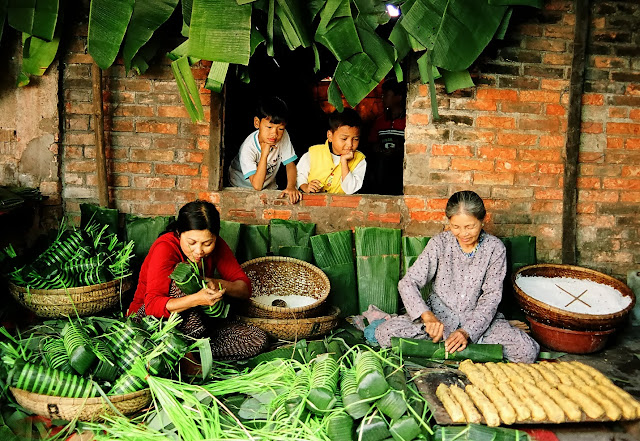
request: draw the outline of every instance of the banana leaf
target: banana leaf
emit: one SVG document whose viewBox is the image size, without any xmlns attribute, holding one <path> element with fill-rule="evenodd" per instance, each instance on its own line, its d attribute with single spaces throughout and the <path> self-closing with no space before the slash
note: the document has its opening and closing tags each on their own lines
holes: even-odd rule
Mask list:
<svg viewBox="0 0 640 441">
<path fill-rule="evenodd" d="M 306 19 L 306 15 L 302 12 L 301 3 L 297 0 L 277 0 L 277 4 L 276 13 L 281 20 L 285 17 L 290 24 L 292 29 L 296 36 L 301 46 L 306 48 L 310 46 L 312 42 L 308 32 L 311 27 L 311 23 Z"/>
<path fill-rule="evenodd" d="M 474 87 L 474 84 L 469 73 L 467 69 L 456 72 L 451 72 L 447 70 L 443 69 L 442 72 L 442 77 L 444 81 L 447 94 L 457 90 L 467 88 Z"/>
<path fill-rule="evenodd" d="M 204 119 L 204 111 L 201 100 L 200 101 L 199 91 L 189 64 L 188 57 L 184 56 L 171 63 L 171 68 L 177 83 L 181 98 L 193 123 Z"/>
<path fill-rule="evenodd" d="M 214 92 L 219 93 L 221 92 L 227 74 L 229 63 L 221 62 L 213 62 L 210 69 L 207 79 L 205 83 L 205 88 Z"/>
<path fill-rule="evenodd" d="M 243 262 L 257 258 L 266 256 L 269 249 L 269 225 L 245 225 L 242 229 L 241 239 L 238 244 L 237 256 L 239 262 Z"/>
<path fill-rule="evenodd" d="M 160 44 L 158 40 L 153 38 L 148 42 L 141 48 L 138 51 L 131 61 L 131 70 L 135 71 L 139 75 L 144 74 L 149 67 L 149 63 L 152 58 L 157 54 Z"/>
<path fill-rule="evenodd" d="M 312 223 L 306 223 L 295 221 L 276 219 L 272 219 L 270 223 L 270 251 L 275 255 L 293 257 L 313 263 L 313 254 L 310 239 L 315 233 L 316 224 Z"/>
<path fill-rule="evenodd" d="M 124 41 L 122 52 L 125 68 L 127 72 L 131 69 L 132 61 L 134 57 L 143 46 L 148 42 L 159 27 L 169 19 L 178 4 L 178 0 L 136 0 Z"/>
<path fill-rule="evenodd" d="M 88 51 L 98 66 L 102 69 L 106 69 L 112 65 L 118 53 L 133 12 L 133 8 L 135 0 L 92 0 L 90 5 L 88 35 Z"/>
<path fill-rule="evenodd" d="M 59 6 L 58 0 L 9 0 L 8 5 L 8 22 L 10 26 L 17 30 L 27 34 L 32 35 L 44 40 L 49 41 L 53 39 L 58 18 Z"/>
<path fill-rule="evenodd" d="M 535 264 L 537 263 L 536 252 L 536 237 L 534 236 L 523 235 L 504 238 L 502 240 L 505 245 L 507 253 L 508 269 L 509 267 L 512 273 L 524 266 Z"/>
<path fill-rule="evenodd" d="M 403 264 L 402 269 L 402 275 L 404 276 L 425 248 L 430 238 L 431 237 L 410 237 L 406 236 L 402 238 L 402 260 Z M 431 284 L 427 284 L 420 290 L 422 297 L 426 300 L 430 293 L 431 289 Z"/>
<path fill-rule="evenodd" d="M 506 34 L 507 29 L 513 12 L 513 8 L 511 7 L 507 9 L 507 10 L 503 17 L 499 27 L 497 30 L 495 36 L 494 34 L 494 39 L 503 40 Z"/>
<path fill-rule="evenodd" d="M 401 251 L 401 230 L 397 229 L 373 227 L 356 227 L 355 232 L 355 247 L 357 256 L 374 256 L 399 255 Z"/>
<path fill-rule="evenodd" d="M 397 21 L 394 27 L 389 36 L 389 40 L 393 45 L 396 51 L 396 60 L 402 60 L 412 49 L 411 43 L 409 40 L 409 36 L 404 28 L 401 23 L 403 18 L 401 16 Z"/>
<path fill-rule="evenodd" d="M 342 112 L 344 110 L 344 106 L 341 93 L 338 87 L 337 83 L 334 78 L 331 82 L 328 88 L 328 97 L 329 103 L 335 107 L 338 112 Z"/>
<path fill-rule="evenodd" d="M 386 24 L 390 19 L 389 13 L 387 14 L 385 2 L 381 2 L 376 0 L 353 0 L 358 12 L 358 17 L 366 21 L 371 28 L 374 29 L 381 25 Z"/>
<path fill-rule="evenodd" d="M 241 236 L 242 224 L 238 222 L 229 221 L 221 220 L 220 225 L 220 230 L 219 235 L 227 244 L 235 256 Z"/>
<path fill-rule="evenodd" d="M 2 38 L 4 26 L 6 19 L 7 14 L 8 0 L 0 0 L 0 40 L 1 42 Z"/>
<path fill-rule="evenodd" d="M 194 0 L 190 23 L 189 44 L 188 55 L 211 61 L 218 61 L 239 64 L 248 65 L 250 54 L 251 15 L 252 5 L 238 5 L 235 0 Z"/>
<path fill-rule="evenodd" d="M 0 211 L 12 209 L 18 207 L 24 203 L 24 198 L 4 188 L 0 187 Z"/>
<path fill-rule="evenodd" d="M 345 230 L 311 237 L 311 243 L 317 266 L 326 274 L 330 282 L 330 293 L 328 299 L 330 304 L 339 307 L 341 317 L 355 315 L 359 313 L 356 275 L 354 262 L 351 230 Z"/>
<path fill-rule="evenodd" d="M 172 216 L 161 216 L 145 218 L 129 214 L 125 214 L 125 227 L 126 241 L 134 241 L 133 252 L 134 257 L 132 263 L 133 267 L 141 265 L 151 246 L 158 237 L 166 230 L 168 226 L 175 218 Z"/>
<path fill-rule="evenodd" d="M 398 313 L 398 300 L 399 296 L 397 287 L 400 277 L 400 264 L 399 255 L 393 256 L 357 256 L 356 261 L 358 288 L 358 300 L 360 313 L 366 311 L 371 304 L 390 314 Z"/>
<path fill-rule="evenodd" d="M 183 21 L 186 25 L 186 26 L 190 26 L 193 4 L 193 0 L 181 0 L 182 7 Z"/>
<path fill-rule="evenodd" d="M 529 6 L 534 7 L 540 9 L 543 7 L 543 0 L 488 0 L 489 5 L 505 5 L 509 6 L 518 5 Z"/>
<path fill-rule="evenodd" d="M 118 210 L 102 207 L 95 204 L 83 203 L 80 204 L 81 218 L 81 228 L 85 229 L 91 222 L 95 222 L 102 226 L 103 225 L 107 225 L 106 234 L 111 234 L 118 235 Z"/>
<path fill-rule="evenodd" d="M 392 337 L 391 342 L 392 351 L 403 356 L 416 357 L 435 360 L 450 360 L 459 361 L 469 359 L 475 362 L 499 362 L 503 360 L 503 352 L 502 345 L 496 344 L 469 344 L 464 350 L 457 352 L 449 353 L 445 351 L 444 342 L 434 343 L 429 340 Z"/>
<path fill-rule="evenodd" d="M 351 13 L 349 0 L 329 0 L 326 5 L 320 12 L 321 19 L 316 31 L 315 37 L 315 41 L 322 44 L 333 53 L 337 60 L 341 61 L 345 60 L 354 55 L 363 51 L 356 29 L 355 24 Z"/>
<path fill-rule="evenodd" d="M 530 441 L 529 435 L 525 432 L 519 430 L 500 427 L 489 427 L 477 424 L 470 424 L 466 426 L 441 426 L 437 425 L 433 427 L 434 435 L 433 440 L 436 441 L 525 441 Z"/>
</svg>

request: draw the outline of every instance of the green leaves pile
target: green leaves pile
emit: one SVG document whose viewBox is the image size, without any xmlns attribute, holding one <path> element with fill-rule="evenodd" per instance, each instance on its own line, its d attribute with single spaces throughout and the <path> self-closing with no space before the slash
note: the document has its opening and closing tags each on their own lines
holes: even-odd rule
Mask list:
<svg viewBox="0 0 640 441">
<path fill-rule="evenodd" d="M 205 87 L 220 92 L 230 65 L 247 65 L 257 47 L 264 43 L 270 57 L 283 47 L 293 50 L 300 48 L 313 51 L 316 71 L 320 68 L 319 44 L 329 50 L 338 63 L 329 88 L 329 101 L 338 109 L 342 110 L 342 95 L 353 108 L 392 70 L 402 80 L 401 62 L 411 53 L 415 53 L 422 81 L 430 83 L 433 109 L 436 116 L 434 79 L 442 77 L 448 92 L 473 85 L 467 69 L 493 38 L 503 38 L 510 19 L 512 5 L 542 6 L 542 0 L 480 0 L 469 2 L 446 0 L 318 0 L 301 2 L 297 0 L 181 0 L 183 25 L 181 32 L 186 41 L 169 54 L 182 97 L 193 121 L 204 119 L 204 113 L 189 65 L 202 59 L 213 62 Z M 109 68 L 121 52 L 126 69 L 144 73 L 159 44 L 151 38 L 178 8 L 178 0 L 91 0 L 87 49 L 101 69 Z M 6 14 L 10 26 L 24 33 L 22 86 L 28 83 L 28 75 L 41 75 L 53 59 L 58 48 L 60 21 L 58 0 L 0 0 L 0 38 Z M 377 29 L 391 20 L 385 9 L 388 3 L 400 7 L 401 14 L 385 39 Z M 247 81 L 245 69 L 238 69 L 239 76 Z"/>
</svg>

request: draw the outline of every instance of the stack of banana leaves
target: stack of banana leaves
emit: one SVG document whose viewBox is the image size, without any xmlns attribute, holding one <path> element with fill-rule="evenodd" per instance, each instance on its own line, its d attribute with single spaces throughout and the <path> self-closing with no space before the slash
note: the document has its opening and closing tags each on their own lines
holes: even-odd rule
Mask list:
<svg viewBox="0 0 640 441">
<path fill-rule="evenodd" d="M 130 275 L 130 268 L 129 263 L 133 248 L 133 242 L 122 243 L 115 234 L 106 234 L 107 226 L 102 226 L 96 223 L 90 223 L 83 229 L 65 229 L 63 223 L 52 243 L 40 254 L 34 259 L 19 264 L 17 258 L 15 264 L 9 267 L 8 277 L 16 285 L 33 289 L 60 289 L 98 284 L 120 279 Z"/>
<path fill-rule="evenodd" d="M 147 317 L 139 324 L 131 321 L 92 317 L 76 320 L 66 320 L 50 321 L 29 330 L 28 335 L 12 335 L 3 327 L 0 331 L 5 338 L 0 342 L 1 370 L 8 386 L 50 396 L 69 397 L 92 397 L 100 395 L 122 395 L 147 388 L 146 375 L 166 376 L 177 370 L 178 362 L 189 351 L 198 346 L 203 363 L 203 369 L 210 370 L 211 354 L 208 340 L 191 341 L 176 329 L 182 320 L 175 313 L 168 320 Z M 142 370 L 149 374 L 138 376 L 131 374 L 135 363 L 140 363 Z"/>
<path fill-rule="evenodd" d="M 145 376 L 154 398 L 154 409 L 135 418 L 111 417 L 104 423 L 89 425 L 95 440 L 201 440 L 226 439 L 368 441 L 396 440 L 403 441 L 433 439 L 435 432 L 429 407 L 412 382 L 407 380 L 402 360 L 389 351 L 375 351 L 365 346 L 349 347 L 337 340 L 300 342 L 293 346 L 280 348 L 252 359 L 243 369 L 225 364 L 215 364 L 211 377 L 200 384 L 188 384 L 148 374 L 137 364 L 132 375 Z M 503 440 L 527 439 L 514 431 L 502 429 Z M 454 439 L 444 436 L 441 430 L 440 439 Z"/>
</svg>

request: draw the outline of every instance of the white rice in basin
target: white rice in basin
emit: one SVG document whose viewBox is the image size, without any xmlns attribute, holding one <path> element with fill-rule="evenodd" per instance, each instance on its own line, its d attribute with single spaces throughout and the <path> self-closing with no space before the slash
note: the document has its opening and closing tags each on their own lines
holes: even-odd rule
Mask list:
<svg viewBox="0 0 640 441">
<path fill-rule="evenodd" d="M 272 302 L 277 299 L 285 301 L 288 308 L 295 308 L 307 306 L 314 303 L 318 300 L 310 296 L 294 295 L 289 295 L 285 296 L 277 295 L 265 295 L 263 296 L 258 296 L 251 298 L 257 303 L 262 304 L 268 306 L 272 306 Z"/>
<path fill-rule="evenodd" d="M 632 301 L 630 297 L 625 297 L 613 287 L 588 280 L 560 277 L 555 278 L 536 276 L 517 276 L 515 282 L 517 286 L 530 297 L 554 307 L 574 313 L 597 315 L 616 313 L 626 308 Z"/>
</svg>

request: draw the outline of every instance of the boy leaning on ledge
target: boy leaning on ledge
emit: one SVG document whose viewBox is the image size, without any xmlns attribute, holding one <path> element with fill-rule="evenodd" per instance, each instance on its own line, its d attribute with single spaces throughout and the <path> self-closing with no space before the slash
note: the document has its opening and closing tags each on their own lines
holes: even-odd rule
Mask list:
<svg viewBox="0 0 640 441">
<path fill-rule="evenodd" d="M 297 203 L 302 196 L 296 185 L 296 178 L 297 172 L 295 163 L 296 155 L 285 127 L 288 119 L 288 109 L 284 101 L 277 97 L 270 97 L 261 101 L 257 107 L 254 119 L 254 126 L 257 130 L 250 134 L 242 144 L 237 155 L 231 163 L 229 170 L 229 179 L 232 187 L 252 188 L 256 190 L 269 189 L 277 189 L 275 178 L 281 164 L 285 165 L 287 177 L 287 188 L 281 193 L 281 197 L 287 196 L 291 203 Z"/>
<path fill-rule="evenodd" d="M 298 164 L 297 183 L 300 190 L 306 193 L 313 193 L 324 192 L 342 194 L 352 194 L 358 191 L 362 186 L 366 168 L 365 155 L 357 150 L 360 138 L 361 118 L 355 110 L 346 107 L 343 112 L 334 111 L 329 117 L 329 129 L 327 133 L 327 141 L 323 144 L 310 147 L 308 152 L 303 155 Z"/>
</svg>

